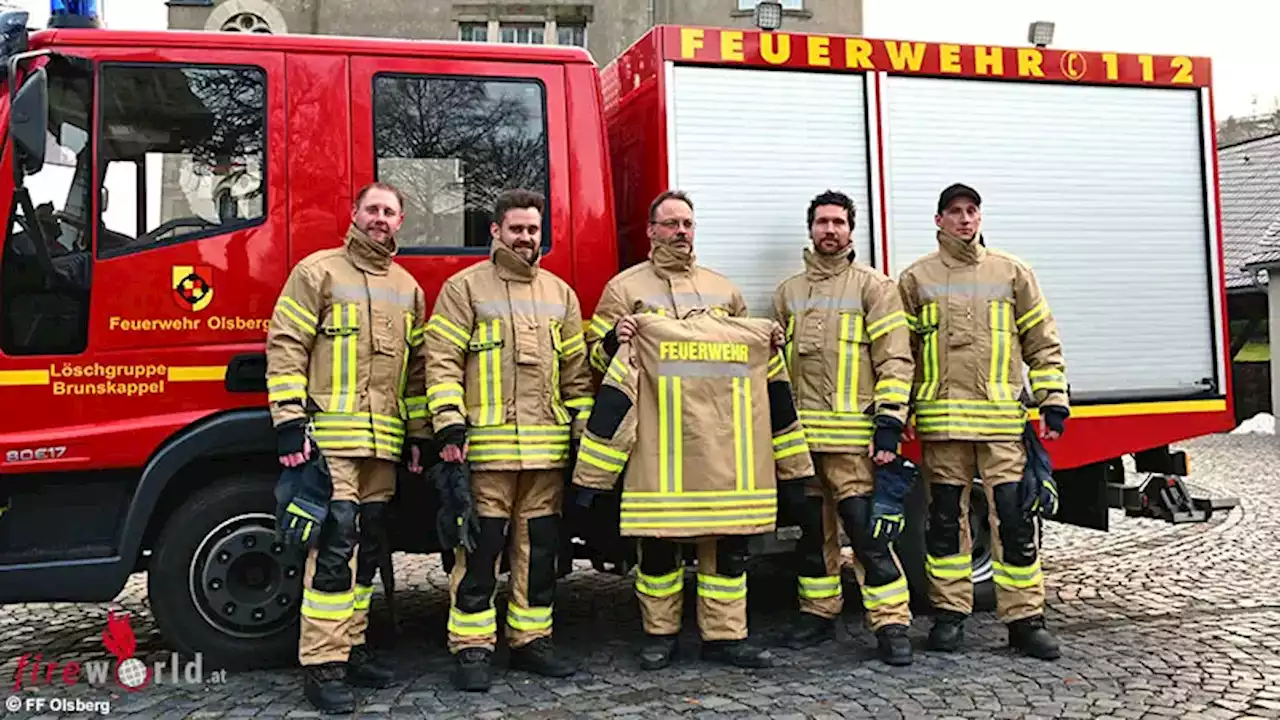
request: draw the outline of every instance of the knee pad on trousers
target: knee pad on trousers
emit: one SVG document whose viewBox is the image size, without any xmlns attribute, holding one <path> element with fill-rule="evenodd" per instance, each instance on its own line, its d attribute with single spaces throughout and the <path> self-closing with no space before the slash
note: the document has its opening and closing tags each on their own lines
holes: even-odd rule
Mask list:
<svg viewBox="0 0 1280 720">
<path fill-rule="evenodd" d="M 847 533 L 852 540 L 855 556 L 863 568 L 865 575 L 865 584 L 870 587 L 879 587 L 898 579 L 899 573 L 886 542 L 872 538 L 869 531 L 870 519 L 873 499 L 869 496 L 853 496 L 840 501 L 838 508 Z"/>
<path fill-rule="evenodd" d="M 357 503 L 349 501 L 332 501 L 329 506 L 329 511 L 324 524 L 316 557 L 312 588 L 317 591 L 330 593 L 350 590 L 353 586 L 349 563 L 357 542 L 356 518 L 358 509 Z"/>
<path fill-rule="evenodd" d="M 528 603 L 533 607 L 549 607 L 554 599 L 556 572 L 555 564 L 559 548 L 559 518 L 553 515 L 528 519 L 527 524 L 529 544 L 529 562 L 527 584 Z"/>
<path fill-rule="evenodd" d="M 926 534 L 926 546 L 928 554 L 935 557 L 944 557 L 959 554 L 961 545 L 960 530 L 960 509 L 961 499 L 964 488 L 958 485 L 932 484 L 929 489 L 930 495 L 929 519 Z"/>
<path fill-rule="evenodd" d="M 357 560 L 356 583 L 367 587 L 372 584 L 373 578 L 380 565 L 382 555 L 390 550 L 383 543 L 386 530 L 387 502 L 361 503 L 359 510 L 359 542 L 357 550 Z"/>
<path fill-rule="evenodd" d="M 819 496 L 806 497 L 805 510 L 802 517 L 798 518 L 803 533 L 797 543 L 796 549 L 798 574 L 803 577 L 821 577 L 827 575 L 824 553 L 824 532 L 822 515 L 823 507 L 823 498 Z"/>
<path fill-rule="evenodd" d="M 726 536 L 717 539 L 716 556 L 716 575 L 724 577 L 737 577 L 745 573 L 746 567 L 748 540 L 746 536 Z"/>
<path fill-rule="evenodd" d="M 1003 561 L 1007 564 L 1023 567 L 1033 563 L 1037 556 L 1032 520 L 1022 510 L 1018 483 L 1012 482 L 996 486 L 993 491 L 999 525 L 999 538 L 1003 554 Z"/>
<path fill-rule="evenodd" d="M 456 591 L 456 605 L 463 613 L 473 613 L 488 609 L 496 586 L 496 563 L 504 548 L 507 522 L 506 518 L 495 518 L 479 517 L 480 533 L 475 551 L 467 555 L 465 571 Z"/>
<path fill-rule="evenodd" d="M 680 563 L 681 559 L 678 546 L 673 542 L 667 540 L 651 538 L 641 538 L 639 542 L 640 546 L 640 555 L 639 572 L 650 577 L 658 577 L 667 575 L 674 571 Z"/>
</svg>

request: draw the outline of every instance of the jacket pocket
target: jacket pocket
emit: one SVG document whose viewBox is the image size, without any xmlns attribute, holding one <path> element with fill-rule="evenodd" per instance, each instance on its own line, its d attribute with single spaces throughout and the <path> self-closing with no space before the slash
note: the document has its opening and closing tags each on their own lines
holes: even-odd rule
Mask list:
<svg viewBox="0 0 1280 720">
<path fill-rule="evenodd" d="M 839 413 L 861 413 L 862 409 L 859 397 L 860 374 L 870 371 L 865 368 L 870 340 L 865 328 L 865 317 L 860 313 L 843 312 L 838 315 L 836 351 L 836 369 L 833 399 L 833 409 Z"/>
<path fill-rule="evenodd" d="M 399 321 L 392 315 L 371 306 L 370 313 L 372 344 L 374 351 L 380 354 L 395 357 L 402 356 L 407 345 L 407 337 L 403 330 L 404 320 Z"/>
<path fill-rule="evenodd" d="M 993 401 L 1012 401 L 1017 399 L 1019 388 L 1014 386 L 1011 380 L 1014 375 L 1012 371 L 1015 361 L 1020 360 L 1019 344 L 1016 339 L 1014 320 L 1014 304 L 1006 299 L 997 299 L 989 302 L 988 309 L 989 352 L 987 382 L 987 398 Z"/>
<path fill-rule="evenodd" d="M 331 379 L 330 396 L 327 403 L 322 404 L 317 400 L 323 410 L 330 412 L 351 413 L 356 412 L 357 406 L 360 325 L 360 305 L 355 303 L 336 303 L 331 306 L 328 317 L 322 322 L 321 331 L 330 341 L 331 359 L 327 374 Z"/>
<path fill-rule="evenodd" d="M 918 315 L 910 319 L 913 331 L 920 337 L 920 356 L 917 360 L 920 381 L 915 393 L 915 400 L 932 400 L 936 398 L 940 379 L 940 369 L 938 343 L 940 324 L 940 307 L 938 302 L 934 301 L 923 304 L 920 308 Z"/>
<path fill-rule="evenodd" d="M 505 344 L 501 319 L 495 319 L 477 322 L 475 331 L 468 345 L 468 352 L 473 356 L 476 369 L 474 381 L 467 384 L 468 419 L 471 425 L 481 427 L 503 425 L 506 418 L 506 407 L 503 394 L 503 348 Z"/>
</svg>

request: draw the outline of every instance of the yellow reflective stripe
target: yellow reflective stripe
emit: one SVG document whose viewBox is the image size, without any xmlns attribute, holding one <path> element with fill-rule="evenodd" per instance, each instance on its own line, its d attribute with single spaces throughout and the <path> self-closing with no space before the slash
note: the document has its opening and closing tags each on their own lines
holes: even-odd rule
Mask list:
<svg viewBox="0 0 1280 720">
<path fill-rule="evenodd" d="M 447 382 L 429 386 L 427 396 L 428 409 L 433 413 L 437 413 L 449 406 L 457 407 L 461 411 L 465 410 L 463 399 L 464 390 L 460 383 Z"/>
<path fill-rule="evenodd" d="M 422 345 L 425 340 L 426 330 L 427 330 L 426 326 L 411 326 L 408 336 L 408 344 L 414 347 Z M 412 322 L 412 318 L 410 318 L 410 322 Z"/>
<path fill-rule="evenodd" d="M 658 379 L 659 429 L 659 455 L 660 459 L 659 480 L 659 487 L 666 492 L 678 493 L 682 491 L 683 481 L 682 471 L 683 465 L 682 438 L 683 427 L 681 406 L 682 400 L 681 377 L 660 375 Z"/>
<path fill-rule="evenodd" d="M 611 325 L 598 315 L 594 315 L 590 321 L 590 330 L 602 339 L 612 329 Z"/>
<path fill-rule="evenodd" d="M 563 340 L 560 347 L 560 351 L 563 357 L 570 357 L 580 352 L 585 351 L 585 342 L 583 333 L 580 332 L 570 337 Z"/>
<path fill-rule="evenodd" d="M 579 459 L 604 470 L 615 473 L 621 472 L 629 457 L 628 453 L 613 449 L 584 434 L 581 439 L 579 449 Z"/>
<path fill-rule="evenodd" d="M 428 401 L 426 396 L 410 396 L 405 398 L 405 408 L 407 418 L 413 420 L 420 419 L 424 419 L 428 417 L 428 412 L 427 405 Z"/>
<path fill-rule="evenodd" d="M 1029 377 L 1032 391 L 1035 392 L 1042 390 L 1051 391 L 1066 391 L 1067 388 L 1065 374 L 1062 370 L 1055 368 L 1034 370 L 1029 371 Z"/>
<path fill-rule="evenodd" d="M 357 610 L 368 610 L 371 604 L 371 600 L 373 592 L 373 587 L 360 585 L 356 584 L 354 598 L 354 608 Z"/>
<path fill-rule="evenodd" d="M 905 577 L 899 576 L 896 580 L 884 585 L 875 587 L 867 586 L 862 587 L 861 592 L 865 609 L 871 609 L 889 606 L 907 604 L 910 599 L 909 587 Z"/>
<path fill-rule="evenodd" d="M 869 324 L 866 329 L 869 337 L 873 341 L 898 328 L 908 326 L 907 315 L 902 311 L 895 311 Z"/>
<path fill-rule="evenodd" d="M 646 530 L 703 528 L 708 529 L 768 526 L 775 522 L 777 511 L 777 498 L 766 501 L 738 501 L 720 508 L 674 509 L 621 509 L 619 527 L 628 530 Z"/>
<path fill-rule="evenodd" d="M 279 402 L 289 400 L 295 400 L 306 401 L 308 381 L 305 376 L 297 374 L 288 374 L 267 378 L 268 394 L 268 401 L 273 402 Z"/>
<path fill-rule="evenodd" d="M 773 380 L 776 376 L 780 374 L 785 367 L 785 360 L 781 352 L 779 352 L 774 354 L 769 363 L 767 377 L 769 380 Z"/>
<path fill-rule="evenodd" d="M 838 597 L 842 596 L 842 580 L 840 576 L 807 577 L 798 576 L 798 593 L 800 597 L 808 599 L 822 599 Z"/>
<path fill-rule="evenodd" d="M 1021 434 L 1026 420 L 1026 409 L 1016 401 L 1001 402 L 981 400 L 943 400 L 917 403 L 916 424 L 918 431 L 927 433 L 940 432 L 961 432 L 996 435 Z"/>
<path fill-rule="evenodd" d="M 358 328 L 358 317 L 359 307 L 353 303 L 334 304 L 330 328 L 326 328 L 326 333 L 334 337 L 331 376 L 332 393 L 329 410 L 333 412 L 354 412 L 356 407 L 356 394 L 358 359 L 358 345 L 359 333 L 350 331 Z"/>
<path fill-rule="evenodd" d="M 302 616 L 323 620 L 333 620 L 340 621 L 349 618 L 353 613 L 355 598 L 354 592 L 349 590 L 332 593 L 321 592 L 304 586 L 301 607 Z"/>
<path fill-rule="evenodd" d="M 877 403 L 891 403 L 904 404 L 909 402 L 909 398 L 911 386 L 907 382 L 891 378 L 883 378 L 877 382 L 875 390 Z"/>
<path fill-rule="evenodd" d="M 501 321 L 496 318 L 490 321 L 480 323 L 477 330 L 479 343 L 483 346 L 494 345 L 479 352 L 479 373 L 481 425 L 487 426 L 496 425 L 505 419 L 502 392 L 502 364 L 501 345 L 496 343 L 502 338 Z"/>
<path fill-rule="evenodd" d="M 563 357 L 563 345 L 560 339 L 560 333 L 561 327 L 558 321 L 553 320 L 551 324 L 553 344 L 556 351 L 556 357 L 551 364 L 550 398 L 552 411 L 558 423 L 567 425 L 572 419 L 564 403 L 561 388 L 561 373 L 560 362 Z"/>
<path fill-rule="evenodd" d="M 926 571 L 934 577 L 945 579 L 962 579 L 971 577 L 972 567 L 972 557 L 969 553 L 939 557 L 931 555 L 926 555 Z"/>
<path fill-rule="evenodd" d="M 1037 304 L 1017 319 L 1016 324 L 1017 331 L 1019 335 L 1025 334 L 1029 330 L 1045 320 L 1050 314 L 1046 299 L 1042 299 Z"/>
<path fill-rule="evenodd" d="M 524 461 L 558 461 L 567 458 L 570 444 L 570 430 L 568 426 L 520 426 L 510 425 L 472 428 L 469 432 L 469 443 L 468 460 L 476 462 Z"/>
<path fill-rule="evenodd" d="M 589 363 L 592 368 L 604 374 L 608 369 L 609 360 L 602 342 L 595 344 L 589 356 Z"/>
<path fill-rule="evenodd" d="M 773 438 L 773 458 L 777 461 L 805 452 L 808 448 L 804 430 L 800 429 L 792 432 L 777 436 Z"/>
<path fill-rule="evenodd" d="M 671 596 L 682 592 L 683 588 L 684 571 L 682 567 L 670 573 L 658 576 L 648 575 L 637 569 L 635 589 L 640 593 L 652 597 L 659 598 Z"/>
<path fill-rule="evenodd" d="M 316 315 L 288 296 L 281 296 L 275 308 L 277 312 L 290 320 L 306 335 L 314 335 L 318 321 Z"/>
<path fill-rule="evenodd" d="M 1011 400 L 1015 397 L 1010 382 L 1010 367 L 1013 353 L 1012 312 L 1013 306 L 1004 300 L 995 300 L 990 303 L 991 344 L 988 385 L 995 400 Z"/>
<path fill-rule="evenodd" d="M 1040 562 L 1038 558 L 1030 566 L 1017 566 L 1000 562 L 993 562 L 993 580 L 997 585 L 1010 590 L 1033 588 L 1044 582 Z"/>
<path fill-rule="evenodd" d="M 625 383 L 629 370 L 625 362 L 619 357 L 615 356 L 607 368 L 607 375 L 619 384 Z"/>
<path fill-rule="evenodd" d="M 858 404 L 859 366 L 862 347 L 857 343 L 863 336 L 864 331 L 863 324 L 864 320 L 862 314 L 841 313 L 840 325 L 836 393 L 836 410 L 842 412 L 855 412 L 859 410 Z"/>
<path fill-rule="evenodd" d="M 795 347 L 794 336 L 796 316 L 792 313 L 788 318 L 785 336 L 784 353 L 784 359 L 788 366 L 788 370 L 790 374 L 794 375 L 795 371 Z"/>
<path fill-rule="evenodd" d="M 426 327 L 427 331 L 433 332 L 456 345 L 461 349 L 466 350 L 471 337 L 470 333 L 443 316 L 438 314 L 431 317 Z"/>
<path fill-rule="evenodd" d="M 715 575 L 706 575 L 698 572 L 697 577 L 698 584 L 697 589 L 698 596 L 708 598 L 730 601 L 745 599 L 747 592 L 746 573 L 733 577 L 723 577 Z"/>
<path fill-rule="evenodd" d="M 939 311 L 938 304 L 934 302 L 922 306 L 917 322 L 918 332 L 922 334 L 921 362 L 922 374 L 922 382 L 916 393 L 916 400 L 932 400 L 937 394 L 940 377 L 939 369 L 938 340 Z"/>
<path fill-rule="evenodd" d="M 322 412 L 317 414 L 314 422 L 316 443 L 322 449 L 334 450 L 347 449 L 372 449 L 398 453 L 403 449 L 405 422 L 400 418 L 370 413 L 334 413 Z"/>
<path fill-rule="evenodd" d="M 455 607 L 451 607 L 449 619 L 447 625 L 447 630 L 455 635 L 472 637 L 497 634 L 496 612 L 492 607 L 476 613 L 465 613 Z"/>
<path fill-rule="evenodd" d="M 874 428 L 872 418 L 862 413 L 840 413 L 829 411 L 803 409 L 798 412 L 808 445 L 816 450 L 826 447 L 858 445 L 867 445 L 871 440 Z"/>
<path fill-rule="evenodd" d="M 755 488 L 754 462 L 753 417 L 751 390 L 751 380 L 747 377 L 732 377 L 732 396 L 734 439 L 735 475 L 738 490 L 750 490 Z"/>
<path fill-rule="evenodd" d="M 582 397 L 569 400 L 565 402 L 566 407 L 580 411 L 588 411 L 594 408 L 594 398 L 590 397 Z"/>
<path fill-rule="evenodd" d="M 508 602 L 507 623 L 510 628 L 523 631 L 532 631 L 548 629 L 552 627 L 553 611 L 552 607 L 522 608 Z"/>
</svg>

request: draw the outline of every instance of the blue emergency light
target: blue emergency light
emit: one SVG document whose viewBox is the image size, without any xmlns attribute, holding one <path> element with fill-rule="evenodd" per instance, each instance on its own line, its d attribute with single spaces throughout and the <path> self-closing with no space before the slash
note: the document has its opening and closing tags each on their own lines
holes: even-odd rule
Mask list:
<svg viewBox="0 0 1280 720">
<path fill-rule="evenodd" d="M 99 7 L 99 0 L 50 0 L 50 11 L 49 28 L 100 28 Z"/>
</svg>

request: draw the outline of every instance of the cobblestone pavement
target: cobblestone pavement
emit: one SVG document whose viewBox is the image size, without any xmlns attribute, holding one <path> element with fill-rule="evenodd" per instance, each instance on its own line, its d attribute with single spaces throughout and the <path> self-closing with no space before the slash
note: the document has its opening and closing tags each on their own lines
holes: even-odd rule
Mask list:
<svg viewBox="0 0 1280 720">
<path fill-rule="evenodd" d="M 839 641 L 803 651 L 776 648 L 777 668 L 752 672 L 698 663 L 695 641 L 684 645 L 682 662 L 654 674 L 639 670 L 630 651 L 641 630 L 630 581 L 583 570 L 563 581 L 557 601 L 557 644 L 582 659 L 584 670 L 574 678 L 556 682 L 502 669 L 490 694 L 465 695 L 452 690 L 442 631 L 447 605 L 444 576 L 434 560 L 402 556 L 397 561 L 403 630 L 393 656 L 402 680 L 394 687 L 362 696 L 360 716 L 459 718 L 733 718 L 938 717 L 1187 718 L 1280 717 L 1280 575 L 1276 563 L 1280 540 L 1280 441 L 1266 436 L 1216 436 L 1189 443 L 1196 489 L 1241 499 L 1241 505 L 1205 524 L 1174 525 L 1113 515 L 1109 534 L 1049 524 L 1044 551 L 1050 622 L 1064 644 L 1064 657 L 1055 664 L 1016 657 L 1005 646 L 1005 633 L 989 613 L 970 622 L 967 651 L 947 657 L 920 652 L 913 667 L 891 669 L 871 659 L 872 642 L 854 609 L 846 610 Z M 111 714 L 139 717 L 310 717 L 300 691 L 300 670 L 229 674 L 226 683 L 197 686 L 155 685 L 130 696 L 83 684 L 56 694 L 85 702 L 111 700 Z M 32 605 L 3 608 L 0 620 L 0 680 L 8 697 L 18 654 L 39 650 L 48 658 L 102 657 L 100 634 L 106 625 L 108 606 Z M 788 583 L 754 582 L 751 600 L 753 637 L 774 644 L 794 602 Z M 147 613 L 144 577 L 135 577 L 112 607 L 132 611 L 141 656 L 162 658 L 168 655 Z M 911 635 L 919 648 L 927 631 L 927 620 L 917 619 Z M 23 697 L 55 697 L 45 688 L 24 690 Z M 696 639 L 690 605 L 684 636 Z"/>
</svg>

